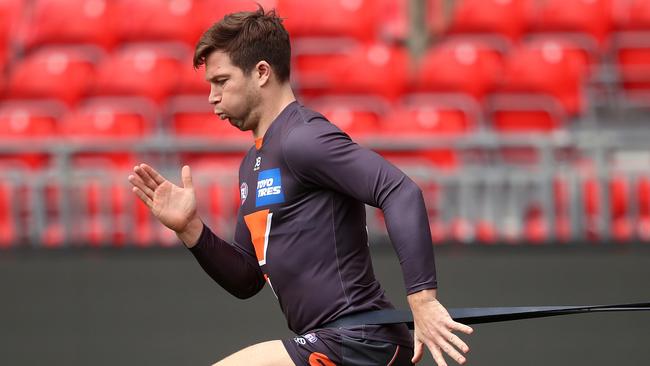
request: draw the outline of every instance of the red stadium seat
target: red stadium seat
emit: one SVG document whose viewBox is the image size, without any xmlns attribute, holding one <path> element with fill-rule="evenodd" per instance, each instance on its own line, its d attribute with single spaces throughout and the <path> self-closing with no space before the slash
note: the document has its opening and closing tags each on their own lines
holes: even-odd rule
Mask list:
<svg viewBox="0 0 650 366">
<path fill-rule="evenodd" d="M 151 105 L 142 100 L 121 98 L 99 98 L 86 101 L 82 106 L 64 116 L 60 125 L 61 133 L 68 142 L 80 144 L 87 147 L 105 146 L 105 152 L 86 152 L 75 155 L 74 163 L 81 166 L 92 166 L 97 161 L 109 163 L 119 167 L 127 169 L 133 165 L 134 159 L 130 144 L 140 140 L 153 132 L 153 114 Z"/>
<path fill-rule="evenodd" d="M 390 106 L 387 101 L 380 98 L 368 96 L 334 96 L 332 97 L 325 97 L 313 100 L 309 104 L 316 112 L 322 113 L 325 117 L 344 131 L 354 139 L 363 139 L 369 136 L 379 134 L 381 127 L 381 119 L 388 113 Z"/>
<path fill-rule="evenodd" d="M 502 85 L 498 88 L 499 92 L 531 94 L 536 94 L 555 98 L 562 106 L 568 115 L 572 116 L 581 113 L 586 107 L 582 94 L 583 82 L 589 70 L 589 57 L 579 46 L 573 43 L 547 39 L 528 43 L 514 50 L 509 56 L 506 62 L 505 75 Z"/>
<path fill-rule="evenodd" d="M 277 9 L 280 16 L 285 19 L 283 23 L 292 37 L 353 37 L 357 39 L 368 41 L 376 38 L 378 30 L 378 23 L 380 7 L 378 2 L 370 0 L 341 0 L 305 2 L 301 0 L 277 0 Z"/>
<path fill-rule="evenodd" d="M 163 102 L 166 97 L 177 88 L 179 80 L 180 60 L 184 59 L 187 51 L 185 48 L 169 47 L 162 45 L 144 44 L 146 45 L 132 45 L 122 49 L 108 58 L 98 66 L 96 82 L 93 89 L 93 95 L 116 95 L 145 96 L 157 102 Z"/>
<path fill-rule="evenodd" d="M 408 39 L 410 19 L 410 8 L 409 0 L 376 0 L 381 8 L 379 18 L 379 34 L 381 39 L 391 42 L 402 42 Z M 426 25 L 429 31 L 437 34 L 442 32 L 445 26 L 445 21 L 443 5 L 445 0 L 425 0 L 425 13 Z"/>
<path fill-rule="evenodd" d="M 95 44 L 108 49 L 115 44 L 113 25 L 115 19 L 114 8 L 114 1 L 102 0 L 36 0 L 34 4 L 33 13 L 26 30 L 26 47 L 30 48 L 46 44 L 83 43 Z"/>
<path fill-rule="evenodd" d="M 262 6 L 265 11 L 278 8 L 278 0 L 220 0 L 216 2 L 209 0 L 200 0 L 200 6 L 204 7 L 200 17 L 196 20 L 202 23 L 204 30 L 220 20 L 224 15 L 244 11 L 254 11 L 258 9 L 258 4 Z M 281 14 L 279 15 L 283 18 L 286 18 Z"/>
<path fill-rule="evenodd" d="M 12 201 L 11 187 L 6 183 L 0 181 L 0 249 L 9 247 L 16 239 L 16 225 L 12 211 L 13 204 Z"/>
<path fill-rule="evenodd" d="M 613 13 L 612 0 L 549 0 L 539 3 L 534 30 L 545 32 L 577 32 L 591 35 L 602 44 L 606 41 L 613 27 Z"/>
<path fill-rule="evenodd" d="M 616 27 L 618 30 L 637 31 L 650 31 L 650 3 L 646 0 L 614 0 L 614 14 L 616 23 Z"/>
<path fill-rule="evenodd" d="M 618 177 L 614 176 L 606 185 L 609 197 L 609 214 L 611 225 L 610 229 L 612 234 L 615 239 L 623 241 L 631 239 L 632 231 L 628 218 L 630 197 L 630 188 L 627 180 L 623 177 Z M 601 213 L 602 209 L 599 186 L 595 179 L 587 179 L 583 184 L 585 217 L 587 224 L 588 234 L 596 238 L 598 233 L 594 230 L 598 222 L 598 218 Z"/>
<path fill-rule="evenodd" d="M 81 48 L 44 48 L 29 55 L 13 67 L 9 80 L 8 93 L 10 98 L 49 98 L 58 99 L 70 104 L 74 104 L 87 93 L 91 85 L 94 74 L 95 63 L 100 55 Z"/>
<path fill-rule="evenodd" d="M 496 85 L 502 72 L 503 64 L 501 52 L 490 44 L 476 40 L 456 40 L 452 39 L 429 49 L 423 58 L 417 74 L 417 80 L 414 80 L 415 88 L 420 91 L 457 92 L 469 94 L 480 100 Z"/>
<path fill-rule="evenodd" d="M 307 97 L 328 94 L 373 94 L 394 100 L 400 97 L 406 89 L 408 60 L 406 50 L 381 44 L 367 44 L 355 47 L 330 48 L 330 50 L 320 50 L 316 52 L 306 51 L 303 46 L 301 51 L 297 51 L 294 70 L 296 83 L 301 95 Z"/>
<path fill-rule="evenodd" d="M 227 121 L 222 120 L 212 112 L 212 107 L 207 100 L 207 96 L 203 97 L 195 96 L 179 96 L 171 99 L 169 105 L 169 112 L 172 132 L 175 136 L 183 138 L 206 139 L 213 141 L 218 140 L 222 143 L 248 144 L 253 145 L 253 138 L 250 132 L 243 132 L 233 126 Z"/>
<path fill-rule="evenodd" d="M 205 79 L 205 66 L 203 66 L 197 70 L 193 68 L 192 59 L 190 56 L 180 63 L 180 78 L 176 93 L 181 94 L 186 94 L 203 96 L 206 103 L 210 92 L 210 84 Z"/>
<path fill-rule="evenodd" d="M 5 0 L 0 2 L 0 74 L 4 70 L 3 65 L 9 57 L 10 50 L 17 37 L 18 30 L 25 5 L 25 0 Z"/>
<path fill-rule="evenodd" d="M 39 145 L 47 142 L 51 142 L 58 137 L 58 120 L 64 112 L 64 108 L 56 103 L 40 102 L 17 102 L 0 103 L 0 140 L 17 144 L 23 147 L 24 152 L 13 154 L 0 155 L 0 165 L 14 165 L 28 169 L 37 169 L 46 166 L 49 160 L 49 155 L 43 151 L 38 151 Z M 37 148 L 35 150 L 29 147 Z"/>
<path fill-rule="evenodd" d="M 137 1 L 117 0 L 115 6 L 116 10 L 115 31 L 119 40 L 123 42 L 152 41 L 182 41 L 194 47 L 202 32 L 204 24 L 196 19 L 202 18 L 209 9 L 206 5 L 210 1 L 200 0 L 141 0 Z M 216 7 L 213 2 L 211 8 Z"/>
<path fill-rule="evenodd" d="M 614 51 L 617 65 L 619 81 L 623 91 L 627 97 L 646 104 L 650 103 L 650 32 L 623 32 L 616 35 L 615 49 Z"/>
<path fill-rule="evenodd" d="M 493 33 L 502 35 L 511 39 L 519 39 L 523 33 L 527 30 L 527 26 L 533 15 L 532 11 L 534 2 L 529 0 L 461 0 L 456 2 L 452 17 L 449 33 L 473 33 L 477 34 L 486 33 Z"/>
<path fill-rule="evenodd" d="M 407 98 L 390 112 L 382 122 L 381 133 L 397 144 L 401 143 L 416 146 L 417 140 L 422 143 L 422 149 L 418 148 L 403 150 L 382 150 L 381 153 L 390 160 L 398 161 L 407 158 L 416 158 L 442 168 L 455 168 L 459 163 L 457 155 L 452 149 L 431 147 L 431 142 L 437 139 L 452 139 L 468 133 L 477 127 L 480 108 L 471 99 L 458 96 L 453 98 L 431 95 L 414 95 Z"/>
</svg>

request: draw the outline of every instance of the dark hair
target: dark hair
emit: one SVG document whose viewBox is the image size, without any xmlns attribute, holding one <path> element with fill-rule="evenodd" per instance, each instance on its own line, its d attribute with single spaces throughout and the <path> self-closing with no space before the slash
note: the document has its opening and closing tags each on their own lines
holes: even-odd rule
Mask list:
<svg viewBox="0 0 650 366">
<path fill-rule="evenodd" d="M 198 68 L 206 62 L 206 58 L 214 51 L 222 51 L 229 55 L 232 63 L 246 73 L 250 73 L 258 62 L 263 60 L 269 63 L 280 82 L 288 81 L 290 76 L 290 68 L 291 48 L 288 33 L 282 24 L 282 19 L 277 16 L 275 10 L 266 12 L 259 4 L 257 11 L 241 12 L 226 15 L 223 19 L 211 26 L 201 37 L 196 46 L 193 59 L 194 68 Z"/>
</svg>

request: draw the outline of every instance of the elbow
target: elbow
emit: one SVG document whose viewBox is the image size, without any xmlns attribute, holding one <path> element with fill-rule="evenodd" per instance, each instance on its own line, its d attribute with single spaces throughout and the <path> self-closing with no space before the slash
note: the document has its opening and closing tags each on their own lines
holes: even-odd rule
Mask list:
<svg viewBox="0 0 650 366">
<path fill-rule="evenodd" d="M 254 281 L 251 281 L 251 285 L 246 287 L 238 286 L 240 287 L 232 287 L 228 290 L 231 294 L 237 298 L 242 300 L 250 298 L 259 293 L 264 286 L 265 282 L 264 280 L 255 279 Z"/>
</svg>

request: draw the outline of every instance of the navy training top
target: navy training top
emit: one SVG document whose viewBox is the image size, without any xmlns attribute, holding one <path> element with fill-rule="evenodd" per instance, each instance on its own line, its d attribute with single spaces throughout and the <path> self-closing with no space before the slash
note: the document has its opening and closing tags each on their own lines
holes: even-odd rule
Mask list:
<svg viewBox="0 0 650 366">
<path fill-rule="evenodd" d="M 242 161 L 239 172 L 241 202 L 233 244 L 222 240 L 205 225 L 196 245 L 190 249 L 204 270 L 227 291 L 240 298 L 252 297 L 268 282 L 277 298 L 291 330 L 298 334 L 303 334 L 341 316 L 361 311 L 393 308 L 373 273 L 366 226 L 365 204 L 382 208 L 390 238 L 399 258 L 408 294 L 437 287 L 433 249 L 427 215 L 421 190 L 411 179 L 376 153 L 353 142 L 350 137 L 322 116 L 294 101 L 284 109 L 272 123 L 263 138 L 261 146 L 252 147 Z M 405 325 L 351 327 L 348 331 L 367 339 L 392 342 L 412 346 L 411 336 Z"/>
</svg>

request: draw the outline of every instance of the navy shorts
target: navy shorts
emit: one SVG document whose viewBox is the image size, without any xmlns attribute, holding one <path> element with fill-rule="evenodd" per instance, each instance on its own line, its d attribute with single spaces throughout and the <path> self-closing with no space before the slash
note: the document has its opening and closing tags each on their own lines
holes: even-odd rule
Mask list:
<svg viewBox="0 0 650 366">
<path fill-rule="evenodd" d="M 284 345 L 296 366 L 345 366 L 349 365 L 360 366 L 412 366 L 411 360 L 413 356 L 413 349 L 402 345 L 359 338 L 345 334 L 335 327 L 316 330 L 298 337 L 282 340 Z"/>
</svg>

